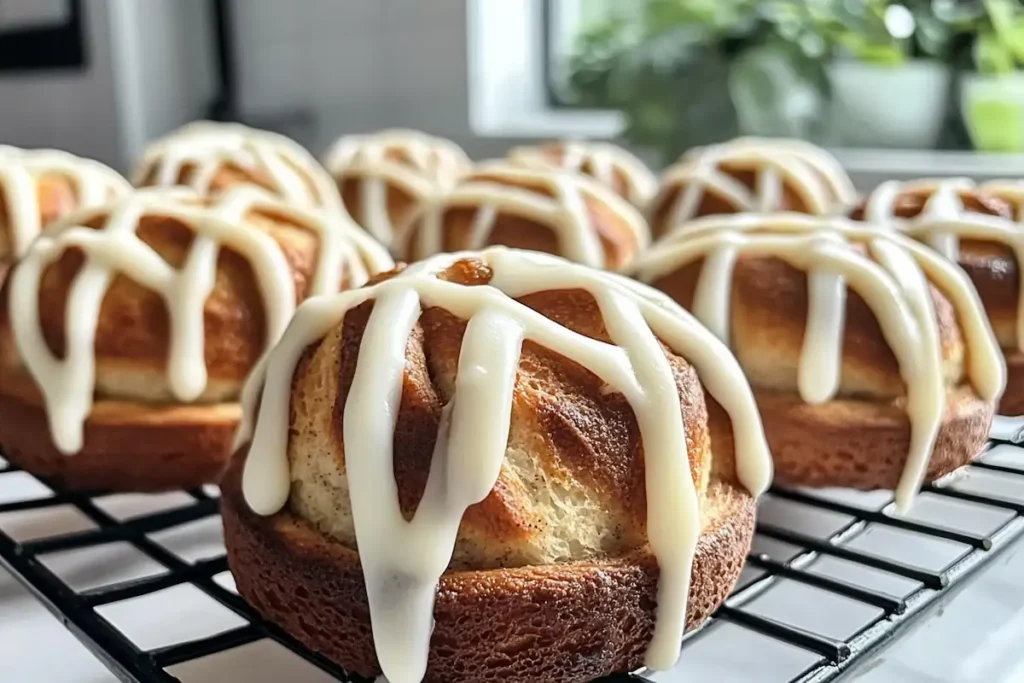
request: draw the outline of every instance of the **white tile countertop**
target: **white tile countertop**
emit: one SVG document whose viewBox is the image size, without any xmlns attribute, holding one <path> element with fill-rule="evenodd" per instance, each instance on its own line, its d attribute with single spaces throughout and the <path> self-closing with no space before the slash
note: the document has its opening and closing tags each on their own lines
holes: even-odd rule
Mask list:
<svg viewBox="0 0 1024 683">
<path fill-rule="evenodd" d="M 1020 539 L 918 617 L 884 648 L 866 658 L 840 679 L 854 683 L 1024 683 L 1024 542 Z M 0 569 L 0 683 L 105 683 L 118 680 L 8 573 Z M 820 659 L 818 655 L 749 630 L 729 620 L 717 620 L 691 646 L 684 649 L 683 666 L 673 672 L 648 676 L 659 683 L 717 679 L 769 683 L 788 680 Z M 151 649 L 208 636 L 244 625 L 244 620 L 191 585 L 185 584 L 97 608 L 97 612 L 142 648 Z M 793 580 L 777 578 L 766 589 L 743 603 L 745 612 L 778 620 L 843 641 L 879 615 L 880 609 Z M 286 680 L 325 683 L 334 679 L 271 640 L 261 640 L 220 654 L 172 667 L 167 671 L 186 683 L 275 683 Z M 125 542 L 45 555 L 41 561 L 72 588 L 79 591 L 120 581 L 159 574 L 165 569 Z M 889 526 L 868 524 L 844 542 L 848 547 L 893 558 L 917 566 L 945 566 L 963 551 L 958 545 L 938 538 L 909 539 L 910 533 Z M 18 542 L 93 528 L 94 524 L 72 506 L 59 506 L 0 514 L 0 528 Z M 769 495 L 762 505 L 761 522 L 798 530 L 809 537 L 828 537 L 849 524 L 849 515 L 807 508 L 804 503 Z M 219 517 L 211 517 L 150 535 L 149 539 L 189 563 L 223 554 Z M 982 534 L 999 523 L 1005 509 L 967 506 L 954 499 L 925 493 L 909 518 L 938 524 L 954 515 L 957 529 Z M 856 565 L 835 557 L 820 556 L 806 562 L 806 571 L 865 585 L 895 597 L 919 590 L 917 581 Z M 194 502 L 186 493 L 154 495 L 116 495 L 95 499 L 98 507 L 120 521 Z M 973 470 L 952 484 L 960 491 L 986 490 L 1024 501 L 1024 476 L 1014 485 L 992 478 L 987 470 Z M 0 504 L 48 496 L 52 492 L 27 474 L 16 472 L 0 476 Z M 804 551 L 795 545 L 759 535 L 754 550 L 782 563 Z M 833 492 L 853 505 L 876 507 L 887 500 L 888 493 L 857 494 Z M 1021 467 L 1022 450 L 1009 448 L 985 455 L 988 463 L 1008 458 Z M 752 583 L 764 572 L 750 566 L 740 581 Z M 214 578 L 223 587 L 234 589 L 229 573 Z"/>
</svg>

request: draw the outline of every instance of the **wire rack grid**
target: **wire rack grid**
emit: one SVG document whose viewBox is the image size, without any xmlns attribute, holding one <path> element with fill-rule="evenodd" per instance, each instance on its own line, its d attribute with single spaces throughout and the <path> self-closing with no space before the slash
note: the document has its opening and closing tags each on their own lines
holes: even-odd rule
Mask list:
<svg viewBox="0 0 1024 683">
<path fill-rule="evenodd" d="M 910 516 L 894 516 L 889 493 L 860 493 L 838 490 L 772 490 L 761 504 L 756 539 L 739 584 L 731 597 L 699 631 L 688 636 L 678 668 L 667 672 L 638 672 L 605 680 L 662 683 L 699 679 L 702 671 L 730 680 L 762 680 L 768 683 L 822 683 L 836 678 L 895 635 L 925 609 L 988 562 L 1024 532 L 1024 452 L 1022 435 L 1006 433 L 992 440 L 975 463 L 943 481 L 926 488 Z M 70 492 L 45 481 L 45 495 L 0 503 L 0 563 L 90 649 L 120 680 L 132 683 L 167 683 L 181 680 L 172 671 L 183 664 L 214 656 L 261 641 L 271 640 L 322 672 L 326 680 L 359 681 L 322 657 L 307 650 L 279 628 L 261 619 L 234 591 L 232 582 L 220 580 L 228 569 L 221 544 L 215 556 L 192 560 L 181 557 L 152 536 L 217 516 L 219 503 L 214 490 L 189 490 L 183 504 L 124 520 L 103 509 L 104 492 Z M 103 608 L 189 584 L 238 617 L 243 625 L 160 647 L 144 647 L 120 629 Z M 154 574 L 82 589 L 73 588 L 46 561 L 56 554 L 126 543 L 160 567 Z M 90 521 L 92 528 L 19 541 L 3 530 L 6 514 L 39 512 L 69 505 Z M 6 476 L 29 476 L 0 459 L 0 486 Z"/>
</svg>

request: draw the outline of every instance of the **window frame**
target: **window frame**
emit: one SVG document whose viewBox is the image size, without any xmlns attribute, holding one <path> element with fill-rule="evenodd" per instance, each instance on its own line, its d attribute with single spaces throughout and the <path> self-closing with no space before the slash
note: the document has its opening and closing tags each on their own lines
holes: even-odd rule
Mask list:
<svg viewBox="0 0 1024 683">
<path fill-rule="evenodd" d="M 469 114 L 471 129 L 480 137 L 517 138 L 532 139 L 550 137 L 595 138 L 615 138 L 625 129 L 625 118 L 620 111 L 563 106 L 554 101 L 549 77 L 552 71 L 548 52 L 554 41 L 548 36 L 549 0 L 467 0 Z"/>
</svg>

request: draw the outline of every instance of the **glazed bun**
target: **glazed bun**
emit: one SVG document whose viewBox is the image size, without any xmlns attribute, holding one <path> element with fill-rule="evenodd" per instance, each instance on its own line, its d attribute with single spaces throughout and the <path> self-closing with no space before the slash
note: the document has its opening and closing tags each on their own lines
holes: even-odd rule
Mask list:
<svg viewBox="0 0 1024 683">
<path fill-rule="evenodd" d="M 815 215 L 825 215 L 842 211 L 856 200 L 856 193 L 848 176 L 837 160 L 823 149 L 799 140 L 755 138 L 741 138 L 725 143 L 691 150 L 663 174 L 658 193 L 649 205 L 648 212 L 652 233 L 656 238 L 689 221 L 707 215 L 755 212 L 793 211 Z"/>
<path fill-rule="evenodd" d="M 381 243 L 391 247 L 396 232 L 427 200 L 452 186 L 471 169 L 471 162 L 464 152 L 453 142 L 417 131 L 396 129 L 365 135 L 344 136 L 335 142 L 324 157 L 324 164 L 334 178 L 346 209 L 355 220 Z"/>
<path fill-rule="evenodd" d="M 109 465 L 110 471 L 88 471 L 89 485 L 147 489 L 209 481 L 209 472 L 223 465 L 231 431 L 237 423 L 240 385 L 265 349 L 283 332 L 296 305 L 308 296 L 361 285 L 374 273 L 392 266 L 388 255 L 361 231 L 325 220 L 322 213 L 295 209 L 255 187 L 241 186 L 208 200 L 182 190 L 141 190 L 116 202 L 77 212 L 52 225 L 12 270 L 0 309 L 0 441 L 11 460 L 38 473 L 61 476 L 73 486 L 77 475 L 97 461 Z M 193 422 L 181 426 L 181 439 L 153 447 L 169 447 L 206 428 L 204 480 L 157 466 L 134 481 L 119 476 L 120 457 L 145 460 L 138 444 L 121 438 L 128 426 L 135 426 L 135 439 L 145 436 L 147 425 L 160 426 L 162 416 L 177 417 L 187 412 Z M 215 430 L 204 424 L 207 415 L 217 415 Z"/>
<path fill-rule="evenodd" d="M 600 142 L 562 141 L 533 146 L 524 146 L 513 149 L 507 157 L 511 162 L 533 168 L 577 172 L 591 177 L 608 187 L 638 208 L 643 209 L 654 195 L 658 184 L 656 176 L 640 159 L 622 147 L 613 144 Z"/>
<path fill-rule="evenodd" d="M 263 614 L 310 647 L 362 677 L 383 673 L 394 683 L 425 681 L 581 682 L 640 666 L 670 667 L 677 657 L 684 627 L 694 628 L 726 597 L 743 563 L 753 531 L 753 497 L 767 486 L 771 467 L 754 404 L 740 370 L 726 348 L 671 302 L 637 283 L 541 254 L 494 248 L 481 252 L 435 257 L 390 274 L 369 287 L 302 306 L 285 337 L 249 382 L 240 446 L 222 486 L 229 561 L 241 594 Z M 721 421 L 709 424 L 704 390 L 712 396 Z M 529 653 L 494 659 L 494 655 L 529 641 Z"/>
<path fill-rule="evenodd" d="M 1019 265 L 1024 255 L 1021 226 L 1014 219 L 1019 212 L 1013 186 L 1008 184 L 979 187 L 968 178 L 885 182 L 866 197 L 850 214 L 855 219 L 889 225 L 930 246 L 963 268 L 976 288 L 1006 360 L 1008 372 L 1007 388 L 999 407 L 1001 413 L 1012 415 L 1024 414 L 1024 315 L 1021 311 L 1023 286 L 1019 274 Z"/>
<path fill-rule="evenodd" d="M 1012 180 L 998 179 L 984 183 L 979 188 L 984 194 L 1005 202 L 1010 208 L 1013 220 L 1019 223 L 1024 223 L 1024 180 Z"/>
<path fill-rule="evenodd" d="M 340 211 L 338 196 L 330 177 L 310 153 L 296 142 L 282 135 L 252 128 L 240 124 L 199 121 L 187 125 L 150 144 L 131 176 L 136 187 L 163 187 L 186 186 L 203 196 L 214 196 L 228 189 L 241 185 L 255 185 L 289 204 L 301 207 Z"/>
<path fill-rule="evenodd" d="M 930 481 L 975 458 L 986 440 L 993 409 L 1006 381 L 1002 359 L 974 289 L 960 270 L 926 248 L 888 228 L 796 214 L 705 217 L 666 236 L 635 264 L 637 277 L 656 286 L 692 312 L 732 348 L 755 390 L 775 460 L 777 480 L 790 485 L 896 488 L 899 504 L 906 505 L 923 481 Z"/>
<path fill-rule="evenodd" d="M 526 168 L 511 163 L 498 161 L 481 165 L 451 190 L 432 201 L 406 225 L 396 241 L 396 253 L 405 260 L 414 261 L 439 253 L 479 249 L 493 244 L 550 253 L 595 268 L 618 269 L 629 263 L 648 242 L 648 228 L 639 212 L 611 190 L 590 178 L 574 173 Z"/>
<path fill-rule="evenodd" d="M 0 284 L 11 263 L 22 255 L 44 226 L 78 209 L 100 205 L 131 190 L 127 181 L 110 168 L 98 162 L 55 150 L 24 150 L 6 146 L 0 152 Z"/>
</svg>

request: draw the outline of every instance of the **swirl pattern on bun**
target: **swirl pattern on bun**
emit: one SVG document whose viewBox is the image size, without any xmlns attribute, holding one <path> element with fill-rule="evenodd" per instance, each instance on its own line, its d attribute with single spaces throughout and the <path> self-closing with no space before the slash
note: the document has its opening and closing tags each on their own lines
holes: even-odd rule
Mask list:
<svg viewBox="0 0 1024 683">
<path fill-rule="evenodd" d="M 548 253 L 596 268 L 619 269 L 629 262 L 649 241 L 647 225 L 637 210 L 613 191 L 590 178 L 574 173 L 526 168 L 502 161 L 482 164 L 453 188 L 427 204 L 405 227 L 396 240 L 396 254 L 411 262 L 440 253 L 480 249 L 488 246 L 499 245 Z"/>
<path fill-rule="evenodd" d="M 452 186 L 471 169 L 471 162 L 464 152 L 453 142 L 417 131 L 397 129 L 366 135 L 344 136 L 335 142 L 324 157 L 324 164 L 334 178 L 346 209 L 356 222 L 383 244 L 392 246 L 396 232 L 425 202 Z"/>
<path fill-rule="evenodd" d="M 285 202 L 298 207 L 323 209 L 333 212 L 340 211 L 337 192 L 329 176 L 312 155 L 298 143 L 282 135 L 245 126 L 241 124 L 198 121 L 187 125 L 150 144 L 132 174 L 133 183 L 139 187 L 190 187 L 202 196 L 214 196 L 237 185 L 255 185 Z"/>
<path fill-rule="evenodd" d="M 770 480 L 770 462 L 751 393 L 734 358 L 707 330 L 660 294 L 630 280 L 534 252 L 494 249 L 438 256 L 386 276 L 367 287 L 302 305 L 282 340 L 248 382 L 239 448 L 222 485 L 229 559 L 242 596 L 301 640 L 361 676 L 384 674 L 394 683 L 449 680 L 575 683 L 645 664 L 666 669 L 676 661 L 684 628 L 695 626 L 724 598 L 736 577 L 752 533 L 752 499 Z M 495 650 L 528 641 L 531 655 L 494 661 Z M 718 437 L 705 409 L 705 389 L 723 416 Z"/>
<path fill-rule="evenodd" d="M 202 483 L 223 465 L 231 431 L 237 423 L 240 385 L 263 351 L 279 338 L 298 303 L 305 298 L 363 284 L 371 274 L 392 266 L 389 256 L 365 234 L 316 213 L 295 209 L 255 187 L 239 186 L 212 199 L 202 199 L 187 190 L 141 190 L 113 203 L 80 211 L 51 226 L 11 270 L 0 311 L 0 441 L 12 460 L 37 473 L 62 477 L 70 485 L 149 489 Z M 173 439 L 140 444 L 138 440 L 168 424 L 181 428 Z M 199 461 L 193 472 L 177 465 L 178 461 Z"/>
<path fill-rule="evenodd" d="M 647 210 L 652 232 L 656 238 L 691 220 L 709 215 L 754 212 L 792 211 L 816 215 L 827 215 L 843 210 L 854 202 L 857 196 L 849 177 L 836 159 L 823 149 L 799 140 L 755 138 L 739 138 L 729 142 L 691 150 L 663 174 L 660 189 Z"/>
<path fill-rule="evenodd" d="M 637 157 L 623 148 L 613 144 L 600 142 L 563 141 L 534 146 L 518 147 L 510 151 L 508 158 L 511 162 L 533 168 L 576 172 L 589 176 L 608 187 L 638 208 L 644 209 L 657 190 L 657 179 L 653 172 Z"/>
<path fill-rule="evenodd" d="M 1008 372 L 1007 389 L 999 405 L 1000 413 L 1011 415 L 1024 414 L 1024 283 L 1020 275 L 1020 264 L 1024 258 L 1024 229 L 1018 221 L 1020 201 L 1024 192 L 1007 183 L 979 186 L 967 178 L 929 179 L 906 182 L 892 181 L 882 184 L 867 196 L 850 214 L 854 219 L 892 226 L 909 236 L 928 245 L 963 268 L 976 288 L 1006 360 Z"/>
<path fill-rule="evenodd" d="M 78 209 L 100 205 L 131 190 L 125 179 L 108 167 L 98 162 L 55 150 L 25 150 L 9 147 L 0 151 L 0 283 L 8 266 L 23 254 L 31 243 L 46 225 Z"/>
<path fill-rule="evenodd" d="M 896 502 L 906 508 L 922 482 L 932 480 L 975 458 L 986 440 L 994 406 L 1005 386 L 1005 366 L 976 292 L 963 272 L 930 250 L 890 229 L 836 218 L 820 218 L 797 214 L 708 216 L 667 235 L 634 265 L 637 277 L 663 291 L 692 312 L 733 349 L 755 389 L 775 461 L 778 480 L 786 484 L 896 489 Z"/>
</svg>

